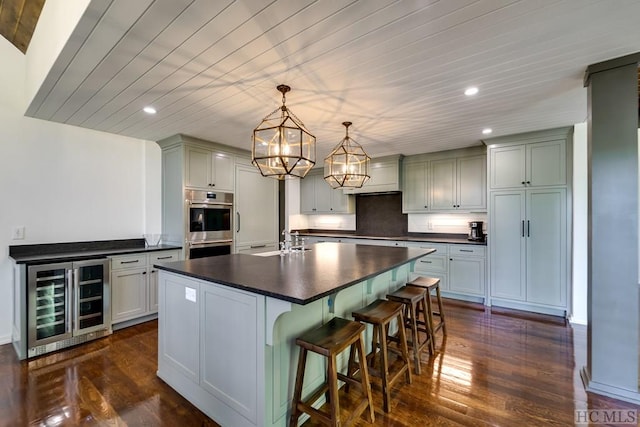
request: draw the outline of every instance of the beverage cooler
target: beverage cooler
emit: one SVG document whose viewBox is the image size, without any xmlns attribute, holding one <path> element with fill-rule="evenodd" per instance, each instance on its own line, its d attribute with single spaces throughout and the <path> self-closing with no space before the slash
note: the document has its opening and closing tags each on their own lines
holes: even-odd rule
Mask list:
<svg viewBox="0 0 640 427">
<path fill-rule="evenodd" d="M 15 313 L 14 326 L 14 335 L 20 335 L 20 339 L 13 342 L 20 358 L 32 357 L 112 334 L 110 308 L 109 263 L 107 259 L 94 260 L 29 266 L 21 273 L 26 276 L 26 285 L 21 288 L 20 304 L 21 310 Z"/>
</svg>

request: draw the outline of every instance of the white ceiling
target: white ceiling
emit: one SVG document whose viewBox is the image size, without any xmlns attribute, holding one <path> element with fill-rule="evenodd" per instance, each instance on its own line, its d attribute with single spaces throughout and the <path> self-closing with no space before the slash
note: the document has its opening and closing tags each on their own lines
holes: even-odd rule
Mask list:
<svg viewBox="0 0 640 427">
<path fill-rule="evenodd" d="M 93 0 L 26 113 L 30 116 L 154 141 L 180 133 L 250 150 L 252 129 L 282 101 L 275 87 L 282 83 L 292 86 L 286 104 L 318 138 L 317 156 L 320 161 L 344 136 L 343 120 L 354 122 L 349 133 L 373 156 L 402 153 L 406 155 L 479 145 L 483 128 L 492 127 L 496 136 L 569 125 L 586 120 L 587 98 L 582 82 L 585 69 L 590 64 L 640 51 L 640 0 L 484 0 L 397 0 L 273 0 Z M 481 90 L 475 97 L 466 97 L 462 91 L 473 84 Z M 154 117 L 141 112 L 149 104 L 159 111 Z"/>
</svg>

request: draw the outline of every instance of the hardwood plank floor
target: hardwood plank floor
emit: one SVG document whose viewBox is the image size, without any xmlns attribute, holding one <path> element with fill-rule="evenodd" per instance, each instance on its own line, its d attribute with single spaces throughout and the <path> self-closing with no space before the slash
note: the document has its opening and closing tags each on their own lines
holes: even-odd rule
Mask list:
<svg viewBox="0 0 640 427">
<path fill-rule="evenodd" d="M 381 392 L 374 386 L 376 426 L 489 425 L 500 426 L 574 426 L 574 409 L 621 409 L 640 410 L 638 406 L 584 392 L 578 371 L 586 362 L 586 327 L 568 325 L 563 319 L 502 309 L 487 309 L 480 305 L 445 299 L 448 333 L 446 341 L 438 335 L 436 355 L 423 354 L 423 374 L 414 378 L 413 384 L 395 388 L 392 397 L 392 412 L 386 415 L 381 409 Z M 85 425 L 136 426 L 211 426 L 217 425 L 157 377 L 157 322 L 150 322 L 116 332 L 110 337 L 28 361 L 18 361 L 11 345 L 0 346 L 0 426 L 66 426 Z M 350 397 L 341 391 L 341 397 L 347 406 Z M 357 426 L 370 426 L 363 418 Z"/>
</svg>

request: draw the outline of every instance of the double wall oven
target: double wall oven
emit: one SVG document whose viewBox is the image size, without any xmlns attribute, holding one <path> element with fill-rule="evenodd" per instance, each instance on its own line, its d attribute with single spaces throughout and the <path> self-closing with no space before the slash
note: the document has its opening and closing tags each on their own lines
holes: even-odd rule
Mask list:
<svg viewBox="0 0 640 427">
<path fill-rule="evenodd" d="M 233 211 L 233 193 L 192 190 L 186 190 L 186 211 L 185 215 L 186 221 L 186 243 L 187 247 L 186 256 L 190 259 L 221 255 L 230 254 L 232 249 L 233 235 L 232 215 Z"/>
</svg>

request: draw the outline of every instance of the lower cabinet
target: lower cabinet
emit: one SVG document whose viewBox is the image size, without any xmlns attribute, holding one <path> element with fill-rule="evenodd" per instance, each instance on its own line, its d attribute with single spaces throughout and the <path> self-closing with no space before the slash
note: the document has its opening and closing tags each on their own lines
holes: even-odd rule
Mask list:
<svg viewBox="0 0 640 427">
<path fill-rule="evenodd" d="M 235 249 L 235 253 L 242 254 L 246 254 L 250 255 L 279 250 L 278 243 L 271 243 L 267 244 L 264 244 L 246 245 L 236 245 Z"/>
<path fill-rule="evenodd" d="M 129 321 L 149 315 L 157 313 L 158 309 L 158 286 L 157 271 L 152 265 L 159 263 L 179 260 L 181 256 L 181 250 L 171 250 L 142 254 L 136 254 L 111 257 L 111 307 L 112 325 L 120 322 Z"/>
<path fill-rule="evenodd" d="M 481 245 L 463 244 L 440 244 L 425 242 L 407 242 L 407 247 L 435 248 L 437 251 L 416 261 L 413 275 L 422 275 L 440 279 L 440 289 L 446 297 L 475 301 L 484 301 L 486 293 L 486 247 Z"/>
</svg>

